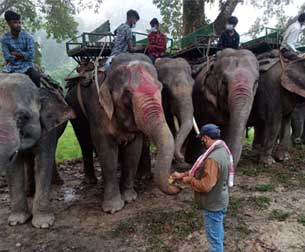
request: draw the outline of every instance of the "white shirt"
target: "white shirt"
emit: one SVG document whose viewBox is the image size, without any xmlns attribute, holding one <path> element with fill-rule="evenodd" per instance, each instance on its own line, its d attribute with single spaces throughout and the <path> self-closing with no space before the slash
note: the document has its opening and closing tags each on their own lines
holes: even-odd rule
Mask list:
<svg viewBox="0 0 305 252">
<path fill-rule="evenodd" d="M 281 45 L 281 49 L 284 48 L 297 52 L 296 46 L 297 46 L 299 39 L 300 34 L 303 32 L 304 27 L 302 26 L 301 25 L 299 21 L 296 21 L 296 22 L 290 25 L 287 29 L 284 34 L 283 40 Z"/>
</svg>

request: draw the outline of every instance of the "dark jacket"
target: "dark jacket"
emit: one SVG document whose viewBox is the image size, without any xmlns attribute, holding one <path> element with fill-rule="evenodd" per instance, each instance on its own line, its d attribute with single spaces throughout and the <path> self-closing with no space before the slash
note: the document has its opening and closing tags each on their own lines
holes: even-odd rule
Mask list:
<svg viewBox="0 0 305 252">
<path fill-rule="evenodd" d="M 233 49 L 239 49 L 240 37 L 238 33 L 234 29 L 234 33 L 231 37 L 230 35 L 230 31 L 226 30 L 225 30 L 220 37 L 218 43 L 217 48 L 220 49 L 232 48 Z"/>
</svg>

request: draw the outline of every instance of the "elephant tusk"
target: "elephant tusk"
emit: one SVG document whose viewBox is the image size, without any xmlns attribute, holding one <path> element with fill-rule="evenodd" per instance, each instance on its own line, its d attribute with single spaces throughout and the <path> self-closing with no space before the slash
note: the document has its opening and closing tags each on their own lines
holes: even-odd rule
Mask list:
<svg viewBox="0 0 305 252">
<path fill-rule="evenodd" d="M 193 118 L 193 127 L 197 135 L 200 135 L 200 131 L 199 130 L 198 125 L 194 117 Z"/>
</svg>

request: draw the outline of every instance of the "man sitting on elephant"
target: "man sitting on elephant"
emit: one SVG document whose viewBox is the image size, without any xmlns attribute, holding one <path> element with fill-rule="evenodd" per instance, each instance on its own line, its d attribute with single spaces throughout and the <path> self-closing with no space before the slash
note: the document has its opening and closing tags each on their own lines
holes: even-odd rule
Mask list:
<svg viewBox="0 0 305 252">
<path fill-rule="evenodd" d="M 299 59 L 298 53 L 299 55 L 299 53 L 296 48 L 297 44 L 298 44 L 299 38 L 304 29 L 305 21 L 305 13 L 304 13 L 299 16 L 297 21 L 290 25 L 287 29 L 284 34 L 284 37 L 281 46 L 281 50 L 280 50 L 282 55 L 289 60 L 293 61 Z"/>
<path fill-rule="evenodd" d="M 226 25 L 226 29 L 225 30 L 220 37 L 217 46 L 217 48 L 222 50 L 228 48 L 235 49 L 239 49 L 240 37 L 235 28 L 238 22 L 238 21 L 237 17 L 233 16 L 231 16 L 228 20 Z"/>
<path fill-rule="evenodd" d="M 118 55 L 122 53 L 129 52 L 135 52 L 136 50 L 132 43 L 132 32 L 131 28 L 135 28 L 137 23 L 140 18 L 138 12 L 132 9 L 127 12 L 127 19 L 126 23 L 121 24 L 115 31 L 116 38 L 110 56 L 106 62 L 105 69 L 108 71 L 110 67 L 113 58 Z"/>
<path fill-rule="evenodd" d="M 33 62 L 35 55 L 35 43 L 32 36 L 28 33 L 24 31 L 21 31 L 21 26 L 20 15 L 10 10 L 5 12 L 5 19 L 10 29 L 10 32 L 5 33 L 2 37 L 1 41 L 2 45 L 2 49 L 3 55 L 6 61 L 6 64 L 2 72 L 11 73 L 24 73 L 30 77 L 35 84 L 39 87 L 40 85 L 40 75 L 33 67 Z"/>
</svg>

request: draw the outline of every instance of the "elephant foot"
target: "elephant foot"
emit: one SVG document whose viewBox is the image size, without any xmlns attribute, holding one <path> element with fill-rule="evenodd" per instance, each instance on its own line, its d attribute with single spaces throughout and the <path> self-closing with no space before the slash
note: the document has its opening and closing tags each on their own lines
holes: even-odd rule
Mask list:
<svg viewBox="0 0 305 252">
<path fill-rule="evenodd" d="M 290 156 L 288 152 L 282 150 L 278 150 L 275 154 L 275 159 L 279 162 L 281 162 L 289 160 Z"/>
<path fill-rule="evenodd" d="M 270 166 L 275 163 L 277 162 L 273 159 L 273 157 L 271 156 L 263 156 L 265 157 L 261 157 L 259 161 L 259 163 L 264 165 L 265 166 Z"/>
<path fill-rule="evenodd" d="M 125 203 L 124 202 L 121 198 L 122 197 L 118 197 L 108 200 L 104 200 L 103 204 L 102 205 L 103 211 L 107 213 L 111 213 L 112 214 L 120 210 L 124 207 Z"/>
<path fill-rule="evenodd" d="M 129 203 L 136 200 L 137 196 L 137 195 L 136 191 L 132 188 L 133 189 L 124 189 L 124 191 L 122 193 L 122 198 L 125 202 Z"/>
<path fill-rule="evenodd" d="M 304 141 L 300 138 L 294 138 L 293 141 L 294 144 L 297 145 L 301 145 L 303 142 Z"/>
<path fill-rule="evenodd" d="M 15 226 L 19 224 L 23 224 L 28 221 L 31 217 L 31 213 L 27 211 L 23 211 L 25 212 L 15 212 L 11 213 L 9 217 L 8 218 L 8 224 L 11 226 Z"/>
<path fill-rule="evenodd" d="M 83 180 L 83 184 L 88 185 L 96 185 L 98 180 L 97 179 L 95 176 L 91 176 L 85 175 L 84 179 Z"/>
<path fill-rule="evenodd" d="M 44 229 L 49 228 L 53 225 L 55 221 L 55 217 L 53 213 L 37 213 L 33 215 L 32 224 L 33 226 L 37 228 L 41 228 Z"/>
</svg>

